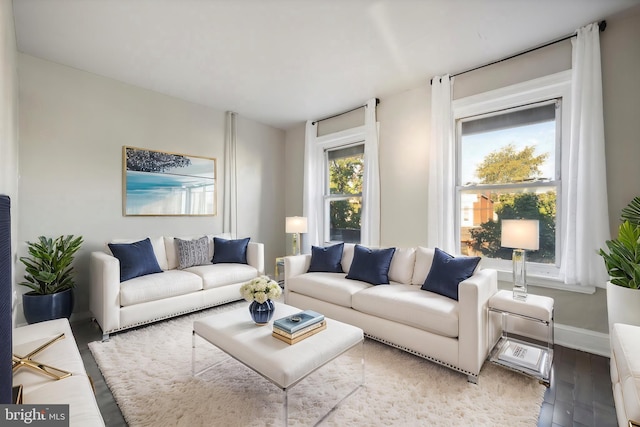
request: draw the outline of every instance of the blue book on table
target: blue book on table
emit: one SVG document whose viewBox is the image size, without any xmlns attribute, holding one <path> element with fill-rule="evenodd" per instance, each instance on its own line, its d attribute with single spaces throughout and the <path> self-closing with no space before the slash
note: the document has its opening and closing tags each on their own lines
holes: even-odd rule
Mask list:
<svg viewBox="0 0 640 427">
<path fill-rule="evenodd" d="M 299 313 L 288 316 L 274 321 L 274 327 L 278 328 L 289 333 L 293 333 L 301 329 L 324 320 L 324 315 L 311 310 L 306 310 Z"/>
</svg>

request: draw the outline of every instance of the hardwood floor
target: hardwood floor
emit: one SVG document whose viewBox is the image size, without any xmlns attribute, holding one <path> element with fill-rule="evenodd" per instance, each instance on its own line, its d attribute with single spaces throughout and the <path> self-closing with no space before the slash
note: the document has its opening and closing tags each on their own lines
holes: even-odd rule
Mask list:
<svg viewBox="0 0 640 427">
<path fill-rule="evenodd" d="M 608 358 L 556 345 L 554 349 L 554 362 L 550 388 L 546 391 L 538 422 L 538 427 L 616 427 L 617 423 L 612 392 Z M 87 345 L 89 342 L 101 339 L 102 333 L 97 325 L 89 320 L 71 324 L 87 371 L 94 381 L 98 404 L 107 427 L 127 426 L 125 421 Z"/>
</svg>

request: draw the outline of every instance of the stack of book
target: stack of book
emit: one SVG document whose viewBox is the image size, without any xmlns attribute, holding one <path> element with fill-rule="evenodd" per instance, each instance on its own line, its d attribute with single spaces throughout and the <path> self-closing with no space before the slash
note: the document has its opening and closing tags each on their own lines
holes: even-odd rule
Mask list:
<svg viewBox="0 0 640 427">
<path fill-rule="evenodd" d="M 545 353 L 542 349 L 517 342 L 507 341 L 503 347 L 499 355 L 498 359 L 532 370 L 537 371 L 541 369 L 541 364 L 544 360 Z"/>
<path fill-rule="evenodd" d="M 306 310 L 299 313 L 275 320 L 273 324 L 273 329 L 272 336 L 291 345 L 296 343 L 325 329 L 326 329 L 326 321 L 323 315 L 311 310 Z"/>
</svg>

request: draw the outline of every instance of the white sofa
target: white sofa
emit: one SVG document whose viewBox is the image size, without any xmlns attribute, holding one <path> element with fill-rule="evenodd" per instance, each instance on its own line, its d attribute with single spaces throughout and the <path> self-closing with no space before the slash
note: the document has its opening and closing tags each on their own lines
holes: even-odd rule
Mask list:
<svg viewBox="0 0 640 427">
<path fill-rule="evenodd" d="M 43 344 L 57 336 L 61 333 L 65 333 L 65 338 L 60 340 L 33 356 L 33 360 L 60 369 L 71 372 L 71 376 L 60 380 L 56 380 L 25 367 L 19 368 L 13 379 L 13 386 L 21 384 L 23 388 L 23 404 L 69 404 L 69 426 L 82 427 L 105 426 L 104 422 L 97 404 L 91 382 L 85 370 L 83 362 L 67 319 L 58 319 L 33 324 L 13 329 L 13 352 L 23 357 Z"/>
<path fill-rule="evenodd" d="M 637 356 L 640 352 L 640 326 L 616 323 L 611 330 L 611 356 L 610 365 L 614 402 L 619 426 L 623 427 L 640 425 L 640 360 Z"/>
<path fill-rule="evenodd" d="M 164 271 L 137 277 L 120 283 L 120 264 L 118 259 L 109 253 L 98 251 L 91 253 L 90 262 L 90 309 L 93 316 L 102 329 L 104 340 L 112 333 L 167 318 L 242 299 L 239 289 L 243 283 L 264 273 L 264 247 L 262 243 L 249 242 L 246 250 L 247 264 L 230 263 L 199 265 L 180 270 L 176 245 L 173 237 L 150 238 L 159 267 Z M 213 236 L 209 236 L 210 260 L 213 256 Z M 189 240 L 194 237 L 179 237 L 184 240 Z"/>
<path fill-rule="evenodd" d="M 341 262 L 344 273 L 308 272 L 312 255 L 289 256 L 285 258 L 285 303 L 304 309 L 312 309 L 332 318 L 360 327 L 368 337 L 401 349 L 466 374 L 471 382 L 475 383 L 490 349 L 499 336 L 499 325 L 492 323 L 489 327 L 488 310 L 488 300 L 497 290 L 497 271 L 490 269 L 476 269 L 472 276 L 458 285 L 459 301 L 420 288 L 430 271 L 435 250 L 421 247 L 395 250 L 389 270 L 390 285 L 374 285 L 345 277 L 353 259 L 354 245 L 345 244 Z"/>
</svg>

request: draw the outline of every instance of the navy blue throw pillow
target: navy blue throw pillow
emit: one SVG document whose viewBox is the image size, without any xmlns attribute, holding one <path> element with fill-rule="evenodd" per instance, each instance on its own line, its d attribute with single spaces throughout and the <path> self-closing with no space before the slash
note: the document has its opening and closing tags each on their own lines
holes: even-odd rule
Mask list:
<svg viewBox="0 0 640 427">
<path fill-rule="evenodd" d="M 459 283 L 471 277 L 477 266 L 480 261 L 480 257 L 454 257 L 436 247 L 432 265 L 424 284 L 422 285 L 421 289 L 433 292 L 453 299 L 458 301 L 458 287 Z"/>
<path fill-rule="evenodd" d="M 247 264 L 247 248 L 250 238 L 239 239 L 235 240 L 229 240 L 215 237 L 213 238 L 214 246 L 214 255 L 212 261 L 213 264 L 222 263 L 234 263 Z"/>
<path fill-rule="evenodd" d="M 343 252 L 344 242 L 326 247 L 322 247 L 312 246 L 312 251 L 310 265 L 308 272 L 330 272 L 341 273 L 343 272 L 341 262 Z"/>
<path fill-rule="evenodd" d="M 162 269 L 160 268 L 154 252 L 149 237 L 144 240 L 128 244 L 122 243 L 109 243 L 108 245 L 112 253 L 120 262 L 120 281 L 123 282 L 130 279 L 141 276 L 154 273 L 161 273 Z"/>
<path fill-rule="evenodd" d="M 354 249 L 354 256 L 348 273 L 346 279 L 353 279 L 367 282 L 374 285 L 389 284 L 388 273 L 393 256 L 395 252 L 395 248 L 381 249 L 372 249 L 364 247 L 360 245 L 356 245 Z"/>
</svg>

